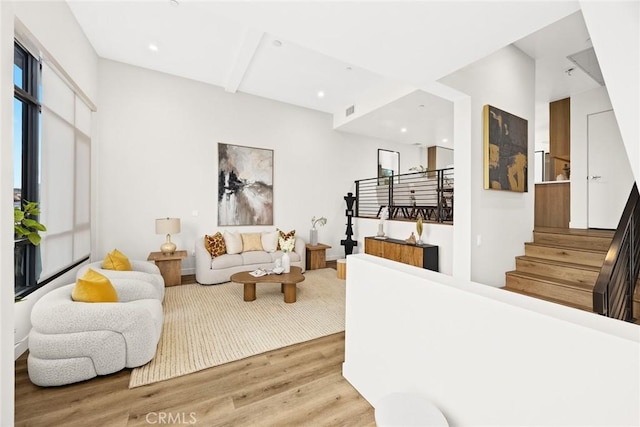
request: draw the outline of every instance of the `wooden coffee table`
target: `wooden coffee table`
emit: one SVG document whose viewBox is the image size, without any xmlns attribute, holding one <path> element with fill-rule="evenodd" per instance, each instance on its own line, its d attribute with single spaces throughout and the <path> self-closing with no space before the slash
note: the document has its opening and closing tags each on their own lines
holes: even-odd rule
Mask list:
<svg viewBox="0 0 640 427">
<path fill-rule="evenodd" d="M 244 301 L 254 301 L 256 298 L 256 283 L 281 283 L 281 292 L 284 293 L 284 303 L 292 303 L 296 302 L 296 284 L 305 280 L 300 267 L 291 266 L 289 273 L 264 275 L 260 277 L 255 277 L 247 272 L 242 272 L 236 273 L 231 276 L 230 280 L 244 285 Z"/>
</svg>

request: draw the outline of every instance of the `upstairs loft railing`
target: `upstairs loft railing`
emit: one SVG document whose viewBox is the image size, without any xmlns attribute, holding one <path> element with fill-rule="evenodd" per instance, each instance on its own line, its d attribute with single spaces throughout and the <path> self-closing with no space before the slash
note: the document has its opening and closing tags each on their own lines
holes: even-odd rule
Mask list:
<svg viewBox="0 0 640 427">
<path fill-rule="evenodd" d="M 593 295 L 593 302 L 594 312 L 616 319 L 633 322 L 633 296 L 640 269 L 640 196 L 638 192 L 637 184 L 634 184 L 622 216 L 594 288 Z"/>
<path fill-rule="evenodd" d="M 389 219 L 403 220 L 415 220 L 420 217 L 427 221 L 453 224 L 454 194 L 454 168 L 403 174 L 384 177 L 363 179 L 355 181 L 356 189 L 356 196 L 355 213 L 357 217 L 370 218 L 378 218 L 384 206 L 389 208 Z"/>
</svg>

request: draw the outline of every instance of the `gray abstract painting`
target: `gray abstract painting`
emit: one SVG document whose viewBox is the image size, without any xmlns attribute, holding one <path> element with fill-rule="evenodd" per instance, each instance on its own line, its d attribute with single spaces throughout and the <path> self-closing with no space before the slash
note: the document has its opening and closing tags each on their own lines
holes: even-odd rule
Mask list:
<svg viewBox="0 0 640 427">
<path fill-rule="evenodd" d="M 218 190 L 218 225 L 222 226 L 245 225 L 273 225 L 273 150 L 218 143 L 218 169 L 219 173 Z"/>
</svg>

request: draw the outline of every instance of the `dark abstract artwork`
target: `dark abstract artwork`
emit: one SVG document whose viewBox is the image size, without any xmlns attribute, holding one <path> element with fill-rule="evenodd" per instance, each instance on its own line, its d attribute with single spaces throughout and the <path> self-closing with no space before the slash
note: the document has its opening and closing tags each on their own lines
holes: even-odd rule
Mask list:
<svg viewBox="0 0 640 427">
<path fill-rule="evenodd" d="M 273 150 L 218 143 L 218 225 L 223 226 L 246 225 L 273 225 Z"/>
<path fill-rule="evenodd" d="M 483 110 L 484 122 L 484 188 L 522 192 L 528 192 L 528 137 L 527 120 L 518 117 L 489 105 L 485 105 Z"/>
</svg>

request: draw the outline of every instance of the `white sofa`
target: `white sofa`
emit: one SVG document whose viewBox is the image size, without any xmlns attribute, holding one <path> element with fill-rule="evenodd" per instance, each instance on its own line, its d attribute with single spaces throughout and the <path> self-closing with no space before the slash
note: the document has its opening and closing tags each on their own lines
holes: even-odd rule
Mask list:
<svg viewBox="0 0 640 427">
<path fill-rule="evenodd" d="M 40 386 L 57 386 L 90 379 L 98 375 L 104 375 L 146 364 L 154 357 L 163 326 L 162 298 L 157 286 L 147 281 L 129 278 L 125 279 L 110 279 L 118 295 L 118 303 L 88 303 L 72 301 L 71 295 L 75 284 L 65 285 L 46 294 L 35 303 L 31 315 L 32 329 L 29 336 L 28 374 L 33 383 Z"/>
<path fill-rule="evenodd" d="M 239 254 L 226 254 L 218 256 L 213 259 L 205 247 L 204 242 L 204 236 L 196 239 L 195 248 L 196 280 L 199 284 L 206 285 L 218 284 L 230 281 L 230 276 L 238 272 L 251 271 L 260 268 L 270 269 L 274 267 L 276 259 L 281 259 L 283 251 L 270 252 L 262 251 L 254 251 L 242 252 Z M 294 251 L 290 253 L 291 265 L 300 267 L 304 273 L 306 266 L 306 244 L 304 240 L 296 235 Z"/>
</svg>

